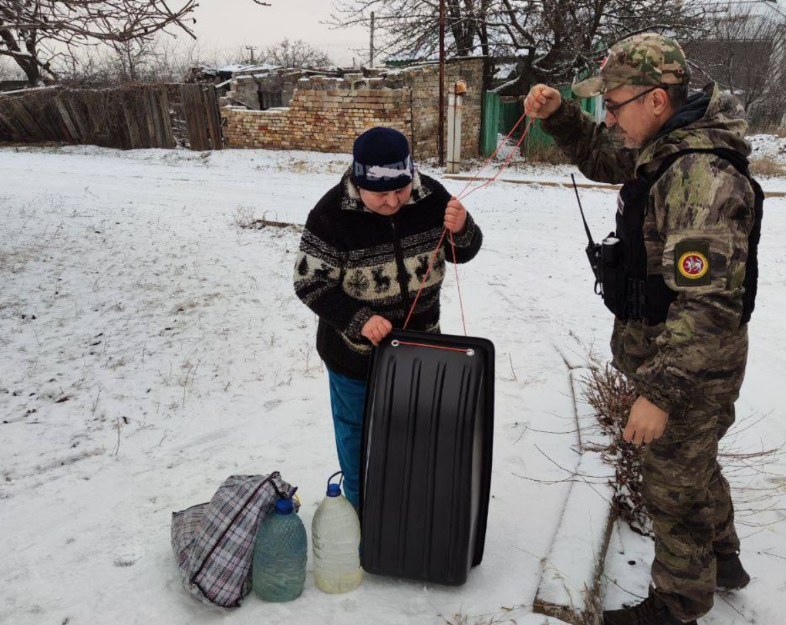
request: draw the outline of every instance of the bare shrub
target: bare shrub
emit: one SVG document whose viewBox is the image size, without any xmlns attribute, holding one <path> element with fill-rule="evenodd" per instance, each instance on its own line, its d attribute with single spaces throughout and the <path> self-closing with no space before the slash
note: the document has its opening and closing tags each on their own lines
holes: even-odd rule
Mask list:
<svg viewBox="0 0 786 625">
<path fill-rule="evenodd" d="M 567 165 L 571 162 L 557 146 L 548 146 L 529 154 L 528 154 L 526 159 L 528 163 L 550 165 Z"/>
<path fill-rule="evenodd" d="M 244 229 L 248 229 L 252 227 L 252 225 L 256 218 L 255 213 L 253 208 L 245 206 L 238 206 L 233 215 L 233 222 L 235 226 Z"/>
<path fill-rule="evenodd" d="M 613 501 L 619 515 L 635 531 L 646 536 L 651 536 L 650 518 L 645 509 L 641 491 L 643 462 L 646 448 L 625 442 L 622 436 L 625 429 L 631 408 L 637 397 L 633 384 L 622 374 L 607 363 L 605 369 L 593 368 L 588 376 L 583 382 L 583 396 L 595 412 L 598 423 L 611 442 L 600 451 L 605 462 L 614 468 L 615 472 Z"/>
<path fill-rule="evenodd" d="M 765 157 L 752 160 L 750 164 L 750 171 L 754 176 L 769 177 L 786 176 L 786 164 L 777 161 L 769 157 Z"/>
<path fill-rule="evenodd" d="M 633 531 L 645 536 L 652 536 L 651 521 L 642 497 L 642 473 L 646 446 L 627 443 L 622 438 L 631 408 L 637 396 L 633 383 L 608 363 L 605 368 L 593 367 L 583 382 L 583 396 L 595 412 L 597 422 L 610 441 L 606 446 L 596 450 L 615 471 L 613 501 L 619 517 L 629 525 Z M 784 446 L 751 451 L 748 447 L 743 448 L 740 436 L 763 420 L 765 416 L 756 419 L 748 418 L 739 423 L 737 428 L 724 437 L 721 443 L 718 456 L 726 477 L 732 486 L 739 525 L 757 528 L 765 527 L 784 520 L 781 516 L 773 520 L 767 514 L 781 511 L 778 485 L 751 486 L 756 479 L 773 475 L 766 468 L 781 463 L 785 453 Z"/>
</svg>

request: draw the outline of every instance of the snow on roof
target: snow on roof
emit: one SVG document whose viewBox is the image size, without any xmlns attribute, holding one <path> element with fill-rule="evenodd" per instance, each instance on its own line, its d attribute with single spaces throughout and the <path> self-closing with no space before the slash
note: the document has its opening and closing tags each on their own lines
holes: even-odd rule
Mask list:
<svg viewBox="0 0 786 625">
<path fill-rule="evenodd" d="M 0 97 L 5 96 L 13 95 L 17 95 L 23 93 L 30 93 L 47 90 L 56 89 L 60 87 L 57 85 L 43 85 L 45 86 L 29 87 L 25 87 L 20 89 L 5 91 L 0 91 Z"/>
<path fill-rule="evenodd" d="M 252 71 L 271 71 L 280 68 L 280 66 L 271 64 L 264 63 L 262 64 L 230 65 L 217 69 L 221 72 L 228 72 L 232 73 Z"/>
<path fill-rule="evenodd" d="M 721 15 L 744 15 L 748 14 L 766 17 L 781 18 L 786 19 L 786 0 L 700 0 L 699 4 L 706 8 L 710 12 Z"/>
</svg>

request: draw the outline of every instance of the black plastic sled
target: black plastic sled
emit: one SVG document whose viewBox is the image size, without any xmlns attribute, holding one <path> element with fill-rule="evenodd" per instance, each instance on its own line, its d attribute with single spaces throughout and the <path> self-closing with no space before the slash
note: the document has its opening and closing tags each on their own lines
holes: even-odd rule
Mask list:
<svg viewBox="0 0 786 625">
<path fill-rule="evenodd" d="M 495 351 L 492 343 L 485 339 L 395 330 L 374 352 L 366 396 L 361 464 L 362 565 L 366 572 L 457 586 L 466 582 L 470 568 L 481 563 L 484 549 L 492 467 Z"/>
</svg>

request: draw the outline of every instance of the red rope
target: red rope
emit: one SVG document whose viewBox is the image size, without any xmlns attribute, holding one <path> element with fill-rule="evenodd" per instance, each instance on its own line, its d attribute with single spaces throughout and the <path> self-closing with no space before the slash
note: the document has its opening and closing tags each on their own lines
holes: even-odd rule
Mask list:
<svg viewBox="0 0 786 625">
<path fill-rule="evenodd" d="M 456 277 L 456 281 L 459 299 L 461 314 L 463 328 L 465 336 L 468 336 L 462 297 L 460 286 L 458 270 L 458 264 L 456 258 L 455 244 L 452 230 L 449 234 L 453 257 L 453 263 Z"/>
<path fill-rule="evenodd" d="M 402 345 L 419 347 L 423 347 L 437 349 L 446 351 L 450 351 L 464 353 L 469 353 L 471 350 L 459 348 L 455 348 L 443 346 L 439 346 L 431 344 L 412 342 L 398 341 L 397 345 Z"/>
<path fill-rule="evenodd" d="M 482 167 L 475 173 L 474 178 L 477 179 L 483 171 L 493 160 L 524 119 L 528 114 L 531 107 L 526 109 L 514 126 L 505 137 L 491 156 L 487 159 Z M 471 185 L 474 180 L 470 180 L 467 186 L 464 190 Z M 529 130 L 527 127 L 524 134 Z"/>
<path fill-rule="evenodd" d="M 519 141 L 504 162 L 495 175 L 483 184 L 468 191 L 473 183 L 479 180 L 480 173 L 486 168 L 528 114 L 530 109 L 528 107 L 511 130 L 484 164 L 474 175 L 457 197 L 459 201 L 465 198 L 476 191 L 489 185 L 496 180 L 499 176 L 508 166 L 516 152 L 523 142 L 535 118 L 530 118 Z M 467 335 L 466 323 L 462 297 L 461 293 L 453 232 L 444 228 L 421 284 L 407 316 L 403 329 L 407 328 L 426 283 L 429 277 L 441 246 L 445 238 L 446 232 L 450 234 L 449 238 L 451 246 L 462 318 L 462 322 L 465 335 Z"/>
<path fill-rule="evenodd" d="M 471 184 L 479 179 L 477 174 L 473 177 L 474 179 L 469 182 L 458 198 L 461 201 L 476 191 L 485 187 L 496 181 L 499 176 L 508 166 L 516 152 L 515 148 L 514 150 L 511 150 L 510 154 L 502 166 L 493 177 L 486 181 L 481 185 L 472 189 L 465 193 Z M 515 146 L 517 150 L 521 145 L 526 137 L 534 120 L 535 119 L 531 117 L 525 128 L 525 132 Z"/>
<path fill-rule="evenodd" d="M 424 277 L 414 301 L 411 307 L 403 328 L 406 329 L 408 325 L 417 303 L 432 269 L 440 248 L 447 232 L 447 227 L 443 231 L 436 249 L 433 254 L 425 276 Z"/>
</svg>

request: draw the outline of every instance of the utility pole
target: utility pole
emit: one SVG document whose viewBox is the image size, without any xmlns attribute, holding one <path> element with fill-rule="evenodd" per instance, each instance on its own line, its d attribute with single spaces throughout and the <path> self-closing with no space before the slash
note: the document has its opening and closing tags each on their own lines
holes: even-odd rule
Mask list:
<svg viewBox="0 0 786 625">
<path fill-rule="evenodd" d="M 370 30 L 370 52 L 369 67 L 374 69 L 374 64 L 375 50 L 374 46 L 375 26 L 375 12 L 371 11 Z"/>
<path fill-rule="evenodd" d="M 439 25 L 439 111 L 438 148 L 438 155 L 440 167 L 445 165 L 445 143 L 444 139 L 445 125 L 445 0 L 440 0 Z"/>
<path fill-rule="evenodd" d="M 251 65 L 255 65 L 255 62 L 254 53 L 258 48 L 255 46 L 245 46 L 245 49 L 249 51 L 250 53 L 250 61 Z"/>
</svg>

